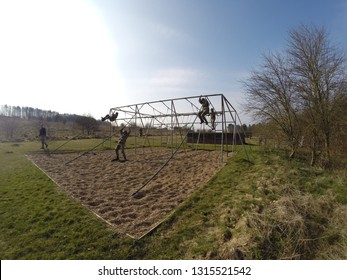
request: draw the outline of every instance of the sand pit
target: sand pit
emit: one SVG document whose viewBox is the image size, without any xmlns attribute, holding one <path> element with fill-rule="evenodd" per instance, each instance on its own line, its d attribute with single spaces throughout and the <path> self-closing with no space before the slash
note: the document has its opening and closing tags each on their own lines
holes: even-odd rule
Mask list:
<svg viewBox="0 0 347 280">
<path fill-rule="evenodd" d="M 75 153 L 49 154 L 32 154 L 27 156 L 65 191 L 111 225 L 117 232 L 130 235 L 134 238 L 140 238 L 160 223 L 181 203 L 191 194 L 205 183 L 224 165 L 220 158 L 220 151 L 205 151 L 183 150 L 176 153 L 174 157 L 161 171 L 156 177 L 135 195 L 131 195 L 140 188 L 155 174 L 171 155 L 172 150 L 164 148 L 127 149 L 128 162 L 110 162 L 114 155 L 114 151 L 106 151 L 89 153 L 66 165 L 72 159 L 80 154 Z"/>
</svg>

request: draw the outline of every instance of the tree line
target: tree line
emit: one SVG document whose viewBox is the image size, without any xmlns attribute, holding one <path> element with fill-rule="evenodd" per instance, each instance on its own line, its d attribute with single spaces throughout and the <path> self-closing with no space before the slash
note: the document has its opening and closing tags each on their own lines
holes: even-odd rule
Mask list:
<svg viewBox="0 0 347 280">
<path fill-rule="evenodd" d="M 320 164 L 327 167 L 331 162 L 331 156 L 332 143 L 338 143 L 345 147 L 346 125 L 347 120 L 345 110 L 347 103 L 347 84 L 346 57 L 343 51 L 332 45 L 325 28 L 313 26 L 300 26 L 289 31 L 289 43 L 286 50 L 282 53 L 268 53 L 263 56 L 263 62 L 257 69 L 252 71 L 249 77 L 244 83 L 246 98 L 245 109 L 263 124 L 271 125 L 273 129 L 273 134 L 278 133 L 285 137 L 286 142 L 290 148 L 290 158 L 295 157 L 298 149 L 305 142 L 310 151 L 310 165 Z"/>
<path fill-rule="evenodd" d="M 49 110 L 45 110 L 37 108 L 29 107 L 13 106 L 5 104 L 6 105 L 0 105 L 0 116 L 12 117 L 24 119 L 29 120 L 37 120 L 56 121 L 56 122 L 63 121 L 67 121 L 74 120 L 79 116 L 72 114 L 59 114 L 58 112 Z"/>
<path fill-rule="evenodd" d="M 15 118 L 29 120 L 35 120 L 45 122 L 62 122 L 64 123 L 69 122 L 73 122 L 80 126 L 81 130 L 83 134 L 85 133 L 89 135 L 95 132 L 98 128 L 100 123 L 96 119 L 89 115 L 66 114 L 61 114 L 55 111 L 39 109 L 40 108 L 26 107 L 6 105 L 0 105 L 0 116 L 11 118 Z M 12 135 L 14 127 L 12 127 L 10 122 L 8 127 L 12 132 L 8 135 Z"/>
</svg>

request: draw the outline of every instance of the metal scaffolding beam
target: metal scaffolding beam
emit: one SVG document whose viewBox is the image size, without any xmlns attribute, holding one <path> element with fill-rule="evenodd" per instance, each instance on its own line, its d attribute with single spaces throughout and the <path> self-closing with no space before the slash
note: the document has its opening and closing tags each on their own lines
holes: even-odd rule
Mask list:
<svg viewBox="0 0 347 280">
<path fill-rule="evenodd" d="M 215 124 L 215 130 L 212 131 L 212 126 L 202 125 L 196 122 L 196 117 L 201 107 L 199 101 L 200 96 L 194 96 L 160 100 L 110 108 L 109 114 L 118 113 L 118 117 L 116 121 L 116 125 L 123 122 L 144 129 L 149 127 L 158 128 L 164 128 L 169 130 L 171 134 L 167 136 L 173 138 L 173 129 L 188 129 L 192 131 L 206 132 L 207 130 L 213 133 L 221 133 L 221 142 L 219 143 L 221 147 L 222 159 L 223 161 L 223 154 L 230 144 L 227 137 L 231 137 L 230 130 L 232 130 L 232 150 L 233 152 L 237 136 L 243 146 L 244 139 L 241 135 L 242 123 L 235 109 L 223 94 L 211 94 L 202 96 L 208 100 L 210 107 L 215 110 L 217 118 Z M 181 140 L 186 141 L 187 137 L 184 137 L 180 131 Z M 249 157 L 245 148 L 244 150 L 249 161 Z"/>
</svg>

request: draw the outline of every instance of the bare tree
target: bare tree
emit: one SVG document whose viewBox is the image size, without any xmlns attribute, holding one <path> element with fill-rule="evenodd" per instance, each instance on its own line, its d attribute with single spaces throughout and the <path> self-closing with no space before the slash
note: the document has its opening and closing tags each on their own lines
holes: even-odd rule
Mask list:
<svg viewBox="0 0 347 280">
<path fill-rule="evenodd" d="M 87 133 L 87 135 L 89 135 L 97 129 L 98 125 L 97 121 L 91 116 L 90 115 L 86 115 L 84 116 L 78 116 L 75 122 L 81 127 L 82 131 L 83 134 L 85 130 Z"/>
<path fill-rule="evenodd" d="M 332 137 L 336 137 L 337 133 L 346 121 L 344 107 L 347 101 L 347 86 L 345 58 L 344 54 L 336 48 L 332 47 L 329 42 L 327 34 L 324 28 L 301 26 L 289 32 L 290 37 L 289 46 L 285 56 L 271 54 L 264 56 L 264 61 L 259 70 L 251 72 L 251 76 L 245 83 L 247 103 L 245 105 L 246 109 L 254 115 L 259 121 L 276 123 L 286 137 L 291 146 L 291 153 L 289 157 L 293 157 L 304 132 L 308 135 L 311 151 L 311 164 L 313 165 L 320 159 L 324 166 L 328 166 L 331 161 L 331 143 Z"/>
<path fill-rule="evenodd" d="M 311 139 L 311 165 L 316 163 L 320 150 L 323 163 L 327 166 L 330 162 L 330 146 L 332 134 L 334 133 L 334 123 L 339 122 L 341 106 L 346 98 L 346 85 L 345 58 L 342 52 L 332 46 L 329 42 L 327 34 L 324 28 L 302 26 L 289 32 L 291 39 L 288 52 L 290 56 L 291 70 L 293 79 L 293 84 L 300 99 L 302 107 L 307 118 L 307 124 L 310 129 Z"/>
<path fill-rule="evenodd" d="M 286 137 L 291 149 L 290 158 L 294 157 L 296 151 L 298 147 L 300 132 L 300 125 L 298 115 L 297 101 L 295 99 L 290 71 L 287 66 L 287 59 L 278 54 L 270 54 L 268 55 L 264 55 L 264 63 L 261 65 L 260 70 L 252 71 L 249 79 L 244 83 L 246 91 L 246 99 L 247 103 L 245 105 L 246 110 L 254 115 L 254 117 L 263 122 L 273 122 L 277 124 Z"/>
</svg>

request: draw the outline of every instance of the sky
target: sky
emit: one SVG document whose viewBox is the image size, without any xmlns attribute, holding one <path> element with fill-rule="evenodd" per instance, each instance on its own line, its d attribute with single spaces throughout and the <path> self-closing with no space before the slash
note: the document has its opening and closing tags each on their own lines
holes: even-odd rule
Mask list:
<svg viewBox="0 0 347 280">
<path fill-rule="evenodd" d="M 26 106 L 72 114 L 88 114 L 98 119 L 108 113 L 110 108 L 165 99 L 214 94 L 224 94 L 240 115 L 243 123 L 254 122 L 243 113 L 244 93 L 242 82 L 246 80 L 250 72 L 262 63 L 262 55 L 269 52 L 283 52 L 288 44 L 288 32 L 302 24 L 326 27 L 331 42 L 347 52 L 347 0 L 293 0 L 289 1 L 261 0 L 40 0 L 0 0 L 0 105 Z"/>
</svg>

